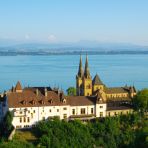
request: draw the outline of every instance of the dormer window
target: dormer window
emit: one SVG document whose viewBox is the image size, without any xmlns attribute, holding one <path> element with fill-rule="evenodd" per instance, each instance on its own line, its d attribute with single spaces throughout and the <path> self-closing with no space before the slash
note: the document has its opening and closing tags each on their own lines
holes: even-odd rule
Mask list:
<svg viewBox="0 0 148 148">
<path fill-rule="evenodd" d="M 22 102 L 23 105 L 27 104 L 27 103 L 24 99 Z"/>
<path fill-rule="evenodd" d="M 42 100 L 41 99 L 41 104 L 45 104 L 46 103 Z"/>
<path fill-rule="evenodd" d="M 51 99 L 48 101 L 51 105 L 53 102 L 53 100 Z"/>
<path fill-rule="evenodd" d="M 35 100 L 32 100 L 32 104 L 34 105 L 36 103 Z"/>
<path fill-rule="evenodd" d="M 66 99 L 65 98 L 61 101 L 64 103 L 66 103 Z"/>
</svg>

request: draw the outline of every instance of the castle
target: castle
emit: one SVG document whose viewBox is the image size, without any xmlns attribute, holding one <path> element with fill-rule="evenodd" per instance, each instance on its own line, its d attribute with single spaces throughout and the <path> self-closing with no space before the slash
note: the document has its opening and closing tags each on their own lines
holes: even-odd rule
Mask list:
<svg viewBox="0 0 148 148">
<path fill-rule="evenodd" d="M 52 117 L 57 116 L 61 119 L 71 120 L 79 119 L 84 121 L 102 117 L 111 116 L 116 116 L 120 114 L 127 114 L 133 111 L 132 107 L 131 102 L 133 98 L 136 94 L 136 90 L 134 86 L 115 87 L 109 88 L 103 84 L 98 75 L 95 76 L 93 80 L 92 80 L 89 69 L 88 62 L 88 57 L 86 56 L 85 68 L 83 73 L 82 60 L 80 56 L 80 60 L 78 72 L 76 76 L 76 82 L 77 96 L 68 96 L 64 95 L 63 91 L 55 88 L 45 87 L 27 87 L 23 88 L 20 82 L 17 82 L 16 86 L 5 92 L 0 95 L 0 118 L 2 121 L 8 109 L 11 113 L 12 111 L 13 119 L 12 123 L 14 127 L 19 129 L 24 128 L 29 128 L 35 126 L 39 121 L 54 118 Z"/>
</svg>

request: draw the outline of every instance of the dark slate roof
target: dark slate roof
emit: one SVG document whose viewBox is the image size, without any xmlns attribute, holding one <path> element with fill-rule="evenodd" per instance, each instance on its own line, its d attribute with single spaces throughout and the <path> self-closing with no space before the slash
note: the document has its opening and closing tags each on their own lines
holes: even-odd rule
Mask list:
<svg viewBox="0 0 148 148">
<path fill-rule="evenodd" d="M 107 88 L 106 86 L 105 90 L 106 94 L 112 94 L 116 93 L 114 94 L 121 93 L 128 93 L 128 90 L 124 89 L 126 88 L 120 87 L 113 87 Z"/>
<path fill-rule="evenodd" d="M 131 105 L 130 101 L 119 101 L 113 102 L 115 101 L 111 101 L 107 103 L 107 111 L 116 110 L 127 110 L 125 109 L 129 110 L 127 109 L 133 109 L 132 105 Z"/>
<path fill-rule="evenodd" d="M 101 80 L 98 75 L 99 74 L 96 74 L 93 80 L 93 85 L 103 85 L 102 81 Z"/>
</svg>

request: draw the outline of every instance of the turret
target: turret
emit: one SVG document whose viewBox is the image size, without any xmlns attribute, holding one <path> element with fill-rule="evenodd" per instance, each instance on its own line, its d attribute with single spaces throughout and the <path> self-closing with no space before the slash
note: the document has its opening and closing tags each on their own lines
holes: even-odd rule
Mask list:
<svg viewBox="0 0 148 148">
<path fill-rule="evenodd" d="M 22 91 L 22 87 L 20 82 L 18 81 L 16 85 L 15 90 L 16 92 L 21 93 Z"/>
<path fill-rule="evenodd" d="M 131 86 L 129 92 L 130 90 L 130 95 L 132 99 L 136 94 L 136 90 L 134 86 L 132 88 Z"/>
</svg>

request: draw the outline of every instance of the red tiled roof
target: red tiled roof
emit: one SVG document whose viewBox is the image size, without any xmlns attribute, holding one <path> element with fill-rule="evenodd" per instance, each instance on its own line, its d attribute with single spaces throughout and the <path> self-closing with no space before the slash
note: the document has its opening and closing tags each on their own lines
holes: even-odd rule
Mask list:
<svg viewBox="0 0 148 148">
<path fill-rule="evenodd" d="M 47 97 L 45 97 L 44 93 L 43 95 L 42 89 L 39 89 L 38 94 L 36 94 L 36 88 L 26 88 L 20 93 L 14 92 L 10 92 L 7 94 L 8 100 L 8 104 L 9 108 L 24 107 L 29 107 L 46 106 L 52 106 L 61 105 L 65 105 L 69 102 L 66 101 L 66 103 L 63 103 L 60 98 L 60 95 L 54 91 L 51 90 L 47 91 Z"/>
</svg>

